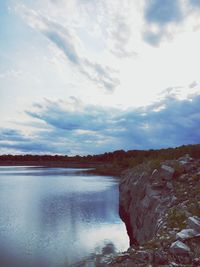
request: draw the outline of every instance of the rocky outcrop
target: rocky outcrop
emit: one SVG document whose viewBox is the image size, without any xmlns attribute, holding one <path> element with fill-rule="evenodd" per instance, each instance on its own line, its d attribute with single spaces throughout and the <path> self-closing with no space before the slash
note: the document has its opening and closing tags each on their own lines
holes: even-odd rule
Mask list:
<svg viewBox="0 0 200 267">
<path fill-rule="evenodd" d="M 151 164 L 147 165 L 143 164 L 136 168 L 128 171 L 124 173 L 124 177 L 121 183 L 119 188 L 120 194 L 120 205 L 119 210 L 121 218 L 125 222 L 127 229 L 128 234 L 130 238 L 130 245 L 136 244 L 142 244 L 151 239 L 155 236 L 157 232 L 162 221 L 162 217 L 166 210 L 173 200 L 173 187 L 171 181 L 173 174 L 176 171 L 171 167 L 163 164 L 159 170 L 155 169 L 151 171 L 152 167 Z"/>
<path fill-rule="evenodd" d="M 185 244 L 181 241 L 176 241 L 172 243 L 170 247 L 170 251 L 172 254 L 176 254 L 183 255 L 189 254 L 190 250 L 190 248 Z"/>
<path fill-rule="evenodd" d="M 200 266 L 200 160 L 194 160 L 188 155 L 177 160 L 173 160 L 162 162 L 149 162 L 128 170 L 124 173 L 119 187 L 120 195 L 120 205 L 119 210 L 121 218 L 125 222 L 128 234 L 130 238 L 130 248 L 124 253 L 113 259 L 109 266 L 121 267 L 138 266 Z"/>
</svg>

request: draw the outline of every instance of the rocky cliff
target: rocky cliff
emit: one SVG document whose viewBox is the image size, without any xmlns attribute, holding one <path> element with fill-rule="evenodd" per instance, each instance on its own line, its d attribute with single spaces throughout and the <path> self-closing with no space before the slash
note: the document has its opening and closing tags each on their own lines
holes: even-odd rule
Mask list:
<svg viewBox="0 0 200 267">
<path fill-rule="evenodd" d="M 121 218 L 125 222 L 130 241 L 130 247 L 128 251 L 115 258 L 110 265 L 123 267 L 146 266 L 200 266 L 200 160 L 194 160 L 187 155 L 177 160 L 161 162 L 157 161 L 152 161 L 138 166 L 123 173 L 122 179 L 119 187 L 120 193 L 120 205 L 119 209 Z"/>
<path fill-rule="evenodd" d="M 171 178 L 174 172 L 173 168 L 164 164 L 159 171 L 156 168 L 151 174 L 151 164 L 143 164 L 133 170 L 128 170 L 124 175 L 124 177 L 120 185 L 120 207 L 119 209 L 122 220 L 126 223 L 127 229 L 130 239 L 130 245 L 135 244 L 142 244 L 151 239 L 156 233 L 162 220 L 163 215 L 173 200 L 173 194 Z"/>
</svg>

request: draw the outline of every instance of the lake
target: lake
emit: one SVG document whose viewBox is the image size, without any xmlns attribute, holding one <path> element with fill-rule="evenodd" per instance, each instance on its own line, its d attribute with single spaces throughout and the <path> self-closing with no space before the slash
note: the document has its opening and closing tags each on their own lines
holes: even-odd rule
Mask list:
<svg viewBox="0 0 200 267">
<path fill-rule="evenodd" d="M 93 253 L 100 253 L 108 244 L 112 244 L 115 251 L 123 251 L 128 248 L 129 242 L 125 227 L 118 214 L 118 180 L 109 176 L 101 176 L 87 175 L 83 173 L 77 173 L 77 169 L 52 168 L 32 167 L 9 167 L 0 167 L 0 267 L 66 267 L 71 266 L 87 257 Z"/>
</svg>

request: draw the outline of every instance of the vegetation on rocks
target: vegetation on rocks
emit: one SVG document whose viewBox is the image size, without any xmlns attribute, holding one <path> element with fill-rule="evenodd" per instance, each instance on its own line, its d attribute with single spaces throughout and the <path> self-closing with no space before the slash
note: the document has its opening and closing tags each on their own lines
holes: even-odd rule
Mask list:
<svg viewBox="0 0 200 267">
<path fill-rule="evenodd" d="M 184 267 L 200 266 L 200 170 L 200 160 L 192 158 L 188 155 L 175 160 L 160 161 L 156 170 L 152 171 L 151 162 L 141 165 L 124 173 L 120 188 L 120 201 L 121 209 L 125 210 L 121 212 L 122 218 L 126 224 L 129 235 L 132 241 L 129 250 L 122 255 L 115 257 L 109 265 L 114 267 L 145 266 L 186 266 Z M 125 197 L 129 191 L 129 197 Z M 153 219 L 154 227 L 151 226 Z M 149 222 L 149 229 L 147 226 Z"/>
</svg>

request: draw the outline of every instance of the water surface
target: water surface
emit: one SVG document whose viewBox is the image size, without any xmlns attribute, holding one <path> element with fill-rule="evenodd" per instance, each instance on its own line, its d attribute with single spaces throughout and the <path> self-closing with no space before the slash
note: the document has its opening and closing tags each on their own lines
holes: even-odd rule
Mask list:
<svg viewBox="0 0 200 267">
<path fill-rule="evenodd" d="M 128 248 L 128 239 L 124 225 L 120 219 L 118 213 L 118 182 L 113 177 L 78 174 L 75 169 L 30 167 L 0 167 L 0 267 L 67 267 L 83 259 L 91 254 L 100 252 L 108 243 L 112 243 L 117 251 L 122 251 Z"/>
</svg>

